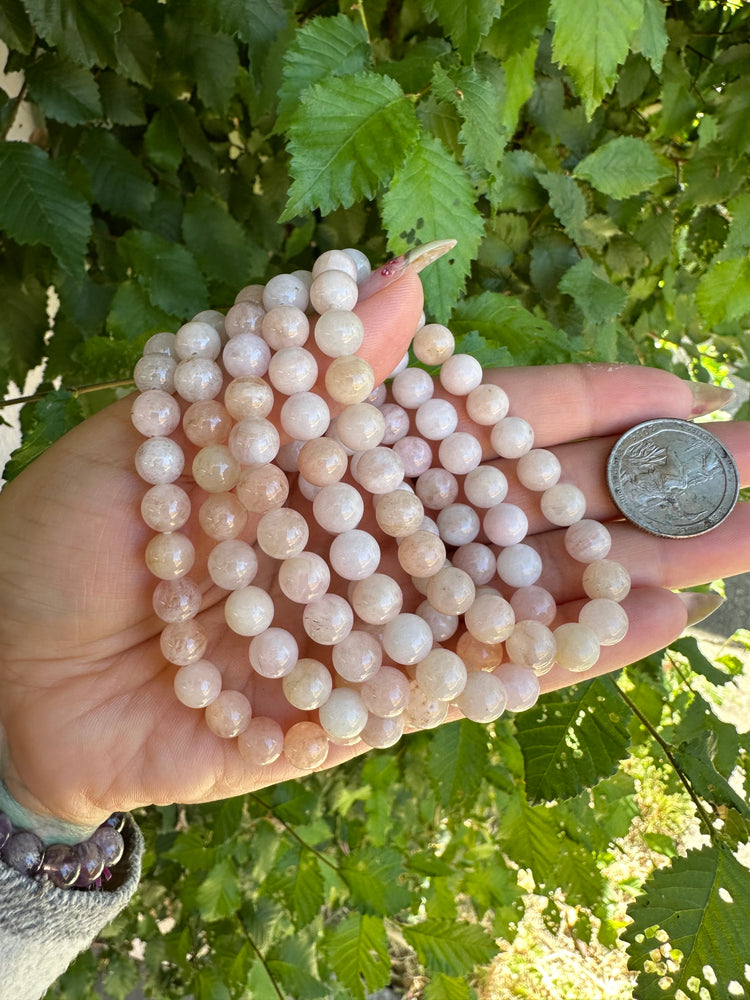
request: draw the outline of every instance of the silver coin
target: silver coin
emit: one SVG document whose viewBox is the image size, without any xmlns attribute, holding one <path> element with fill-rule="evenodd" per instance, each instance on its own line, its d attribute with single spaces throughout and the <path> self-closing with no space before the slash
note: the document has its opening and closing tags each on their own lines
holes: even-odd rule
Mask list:
<svg viewBox="0 0 750 1000">
<path fill-rule="evenodd" d="M 617 507 L 630 522 L 655 535 L 673 538 L 691 537 L 712 530 L 728 516 L 737 501 L 739 490 L 739 475 L 733 457 L 717 438 L 701 425 L 678 419 L 662 418 L 648 421 L 631 428 L 617 441 L 608 458 L 606 473 L 609 490 Z"/>
</svg>

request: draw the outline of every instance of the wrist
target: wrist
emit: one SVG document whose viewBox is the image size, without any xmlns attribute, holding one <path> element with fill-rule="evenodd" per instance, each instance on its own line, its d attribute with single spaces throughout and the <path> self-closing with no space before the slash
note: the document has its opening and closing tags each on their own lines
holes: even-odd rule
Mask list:
<svg viewBox="0 0 750 1000">
<path fill-rule="evenodd" d="M 5 781 L 0 778 L 0 812 L 6 815 L 14 827 L 30 831 L 38 836 L 45 845 L 56 843 L 61 844 L 76 844 L 89 838 L 102 821 L 94 821 L 90 823 L 79 823 L 67 821 L 52 815 L 43 813 L 30 808 L 13 795 Z"/>
</svg>

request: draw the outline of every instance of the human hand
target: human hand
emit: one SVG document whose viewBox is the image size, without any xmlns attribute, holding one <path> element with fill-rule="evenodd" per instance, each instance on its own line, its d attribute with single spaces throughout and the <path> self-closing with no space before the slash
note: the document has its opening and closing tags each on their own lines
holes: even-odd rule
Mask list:
<svg viewBox="0 0 750 1000">
<path fill-rule="evenodd" d="M 5 614 L 0 622 L 0 719 L 8 742 L 3 775 L 11 793 L 30 810 L 93 826 L 112 812 L 150 803 L 197 802 L 237 794 L 301 774 L 282 758 L 262 769 L 248 768 L 233 741 L 219 739 L 207 729 L 201 713 L 179 704 L 172 689 L 175 668 L 165 662 L 158 643 L 162 624 L 153 614 L 151 598 L 155 582 L 143 564 L 143 551 L 150 535 L 139 514 L 144 485 L 133 470 L 133 455 L 141 439 L 130 424 L 130 400 L 123 400 L 73 430 L 0 494 L 0 597 Z M 616 516 L 604 482 L 604 462 L 615 437 L 631 425 L 654 416 L 688 417 L 694 401 L 688 385 L 662 371 L 612 366 L 561 366 L 535 369 L 501 369 L 487 376 L 507 388 L 514 414 L 527 418 L 535 429 L 537 445 L 555 450 L 563 465 L 563 480 L 581 486 L 588 500 L 587 516 L 608 521 Z M 683 631 L 687 617 L 687 605 L 668 588 L 688 586 L 747 569 L 750 552 L 736 541 L 747 536 L 746 511 L 740 506 L 726 523 L 708 536 L 671 542 L 653 538 L 624 523 L 612 523 L 613 557 L 630 569 L 634 586 L 624 605 L 632 622 L 627 637 L 615 647 L 606 647 L 591 674 L 618 668 L 665 645 Z M 258 678 L 247 663 L 247 640 L 227 630 L 223 615 L 224 592 L 212 585 L 205 568 L 211 542 L 197 543 L 196 569 L 191 574 L 205 594 L 200 619 L 208 634 L 212 659 L 221 665 L 224 687 L 247 691 L 255 714 L 274 717 L 285 729 L 304 715 L 290 708 L 280 690 L 281 681 Z M 362 351 L 382 380 L 401 357 L 422 304 L 418 279 L 410 273 L 358 307 L 368 333 Z M 501 462 L 511 485 L 508 499 L 529 511 L 531 541 L 543 555 L 545 568 L 541 582 L 557 599 L 560 620 L 574 619 L 584 598 L 580 583 L 581 568 L 562 552 L 562 530 L 550 530 L 538 514 L 538 499 L 519 486 L 508 462 Z M 750 432 L 742 425 L 719 424 L 715 430 L 736 455 L 744 481 L 750 468 Z M 541 680 L 545 691 L 588 677 L 555 668 Z M 326 767 L 367 749 L 360 744 L 350 747 L 332 746 Z M 196 502 L 188 531 L 196 528 L 200 489 L 186 485 Z M 384 563 L 397 574 L 394 543 L 384 550 Z M 293 493 L 288 504 L 307 511 L 307 502 Z M 318 533 L 318 545 L 323 552 L 331 540 Z"/>
</svg>

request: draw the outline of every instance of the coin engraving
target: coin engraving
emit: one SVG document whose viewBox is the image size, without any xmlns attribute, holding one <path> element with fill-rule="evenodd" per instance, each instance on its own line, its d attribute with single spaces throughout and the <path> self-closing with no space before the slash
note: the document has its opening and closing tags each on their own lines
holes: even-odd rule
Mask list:
<svg viewBox="0 0 750 1000">
<path fill-rule="evenodd" d="M 606 473 L 609 489 L 616 506 L 628 520 L 647 531 L 662 537 L 691 537 L 712 530 L 726 518 L 736 503 L 739 491 L 739 476 L 733 457 L 715 436 L 699 424 L 672 418 L 662 418 L 645 422 L 630 429 L 616 443 L 609 456 Z"/>
</svg>

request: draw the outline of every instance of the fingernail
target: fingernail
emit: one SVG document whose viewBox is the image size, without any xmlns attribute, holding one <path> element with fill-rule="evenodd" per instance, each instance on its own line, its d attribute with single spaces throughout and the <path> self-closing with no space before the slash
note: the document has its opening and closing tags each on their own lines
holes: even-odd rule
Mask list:
<svg viewBox="0 0 750 1000">
<path fill-rule="evenodd" d="M 725 598 L 718 594 L 710 592 L 681 592 L 677 594 L 686 606 L 688 615 L 686 627 L 692 626 L 704 620 L 717 610 L 725 602 Z"/>
<path fill-rule="evenodd" d="M 359 285 L 358 294 L 358 301 L 363 301 L 383 289 L 402 276 L 409 265 L 418 273 L 448 252 L 456 246 L 457 241 L 452 239 L 445 239 L 430 242 L 418 246 L 374 269 L 369 276 Z"/>
<path fill-rule="evenodd" d="M 688 381 L 688 385 L 693 396 L 693 405 L 690 412 L 690 417 L 701 416 L 726 407 L 735 397 L 735 392 L 731 389 L 718 386 L 711 383 Z"/>
</svg>

